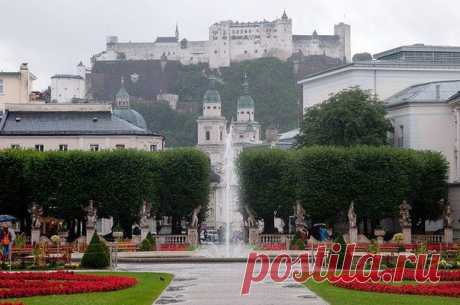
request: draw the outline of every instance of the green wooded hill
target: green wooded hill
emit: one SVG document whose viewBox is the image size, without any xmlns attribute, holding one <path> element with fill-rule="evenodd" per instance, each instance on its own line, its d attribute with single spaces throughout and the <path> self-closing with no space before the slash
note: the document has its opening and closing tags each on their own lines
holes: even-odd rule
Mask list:
<svg viewBox="0 0 460 305">
<path fill-rule="evenodd" d="M 222 98 L 224 116 L 229 120 L 236 117 L 236 102 L 238 97 L 242 92 L 241 86 L 244 73 L 248 75 L 251 95 L 255 101 L 255 119 L 262 124 L 262 136 L 264 136 L 264 129 L 270 126 L 277 127 L 281 132 L 296 128 L 298 110 L 296 92 L 296 82 L 291 62 L 286 62 L 273 58 L 262 58 L 260 59 L 235 63 L 228 67 L 220 69 L 218 77 L 223 80 L 217 86 Z M 168 146 L 190 146 L 196 144 L 196 128 L 195 119 L 202 113 L 192 114 L 177 113 L 164 105 L 147 105 L 140 103 L 134 103 L 133 108 L 143 114 L 151 130 L 165 134 Z M 208 65 L 190 65 L 180 67 L 177 79 L 171 91 L 180 96 L 180 102 L 187 103 L 201 104 L 203 96 L 208 87 Z"/>
</svg>

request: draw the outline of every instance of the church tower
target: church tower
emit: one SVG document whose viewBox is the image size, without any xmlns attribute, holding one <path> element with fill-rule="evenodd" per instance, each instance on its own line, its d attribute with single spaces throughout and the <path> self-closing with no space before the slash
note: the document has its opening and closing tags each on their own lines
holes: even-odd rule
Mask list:
<svg viewBox="0 0 460 305">
<path fill-rule="evenodd" d="M 216 88 L 216 79 L 212 75 L 209 79 L 209 86 L 203 97 L 202 114 L 197 120 L 198 130 L 198 143 L 197 147 L 208 154 L 210 158 L 212 167 L 217 168 L 221 166 L 225 142 L 227 121 L 222 115 L 222 104 L 220 95 Z"/>
<path fill-rule="evenodd" d="M 115 107 L 118 108 L 129 108 L 130 106 L 130 96 L 126 89 L 124 85 L 124 79 L 122 76 L 121 81 L 121 86 L 119 90 L 115 96 Z"/>
<path fill-rule="evenodd" d="M 237 100 L 237 120 L 234 122 L 232 122 L 234 133 L 233 139 L 234 143 L 245 144 L 243 143 L 260 144 L 260 124 L 255 121 L 255 103 L 253 99 L 249 93 L 249 84 L 248 79 L 246 74 L 245 74 L 242 86 L 242 95 L 239 96 Z"/>
</svg>

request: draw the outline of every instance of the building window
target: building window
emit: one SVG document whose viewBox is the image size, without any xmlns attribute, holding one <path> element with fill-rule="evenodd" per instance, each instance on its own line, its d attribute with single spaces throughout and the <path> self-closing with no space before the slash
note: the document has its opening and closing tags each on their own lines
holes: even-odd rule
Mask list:
<svg viewBox="0 0 460 305">
<path fill-rule="evenodd" d="M 43 152 L 44 150 L 44 145 L 42 144 L 36 144 L 35 146 L 35 150 L 38 151 Z"/>
<path fill-rule="evenodd" d="M 3 95 L 4 93 L 4 83 L 3 79 L 0 79 L 0 95 Z"/>
<path fill-rule="evenodd" d="M 223 139 L 223 133 L 221 129 L 220 134 L 220 141 L 224 140 Z"/>
<path fill-rule="evenodd" d="M 157 151 L 157 145 L 156 144 L 152 144 L 151 146 L 150 144 L 150 152 L 154 152 Z"/>
<path fill-rule="evenodd" d="M 400 130 L 399 137 L 397 139 L 397 147 L 404 147 L 405 143 L 404 142 L 404 126 L 402 125 L 400 125 Z"/>
<path fill-rule="evenodd" d="M 11 149 L 20 149 L 20 145 L 18 144 L 12 144 L 11 147 Z"/>
<path fill-rule="evenodd" d="M 205 136 L 207 141 L 209 141 L 211 137 L 211 135 L 210 131 L 206 131 L 206 132 Z"/>
<path fill-rule="evenodd" d="M 125 145 L 123 144 L 117 144 L 116 143 L 115 148 L 120 150 L 121 149 L 125 149 Z"/>
<path fill-rule="evenodd" d="M 95 151 L 93 152 L 99 151 L 100 147 L 99 148 L 99 144 L 90 144 L 90 151 Z"/>
<path fill-rule="evenodd" d="M 68 151 L 68 145 L 66 144 L 60 144 L 59 147 L 59 151 Z"/>
</svg>

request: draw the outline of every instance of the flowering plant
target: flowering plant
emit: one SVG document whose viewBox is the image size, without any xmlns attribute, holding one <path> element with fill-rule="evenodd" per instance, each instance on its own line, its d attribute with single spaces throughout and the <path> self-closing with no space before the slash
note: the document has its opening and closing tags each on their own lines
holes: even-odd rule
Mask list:
<svg viewBox="0 0 460 305">
<path fill-rule="evenodd" d="M 42 295 L 47 295 L 70 294 L 96 292 L 103 292 L 124 289 L 131 287 L 137 284 L 137 280 L 129 277 L 113 276 L 105 276 L 78 274 L 71 272 L 20 272 L 16 273 L 0 272 L 0 277 L 3 281 L 0 281 L 0 299 L 13 298 L 18 298 Z"/>
</svg>

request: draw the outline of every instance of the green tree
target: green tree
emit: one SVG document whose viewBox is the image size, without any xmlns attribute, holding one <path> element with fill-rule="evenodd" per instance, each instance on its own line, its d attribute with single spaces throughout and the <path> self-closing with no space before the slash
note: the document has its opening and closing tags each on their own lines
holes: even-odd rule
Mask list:
<svg viewBox="0 0 460 305">
<path fill-rule="evenodd" d="M 110 266 L 110 256 L 108 247 L 102 242 L 97 234 L 98 233 L 94 233 L 90 243 L 87 248 L 82 258 L 81 262 L 81 266 L 85 268 L 95 268 L 97 269 L 102 268 L 106 268 Z"/>
<path fill-rule="evenodd" d="M 298 147 L 314 145 L 335 145 L 342 146 L 365 145 L 383 145 L 387 144 L 387 133 L 393 129 L 389 120 L 385 118 L 385 111 L 383 103 L 372 96 L 369 92 L 354 87 L 339 92 L 320 104 L 310 107 L 305 112 L 300 134 L 298 138 Z"/>
<path fill-rule="evenodd" d="M 252 210 L 256 214 L 257 218 L 264 220 L 264 229 L 265 233 L 274 233 L 274 212 L 277 211 L 277 217 L 282 217 L 287 224 L 288 216 L 293 214 L 293 208 L 295 204 L 295 181 L 296 177 L 293 173 L 292 157 L 284 151 L 280 150 L 251 149 L 245 150 L 240 154 L 238 161 L 238 168 L 240 179 L 242 204 Z"/>
</svg>

